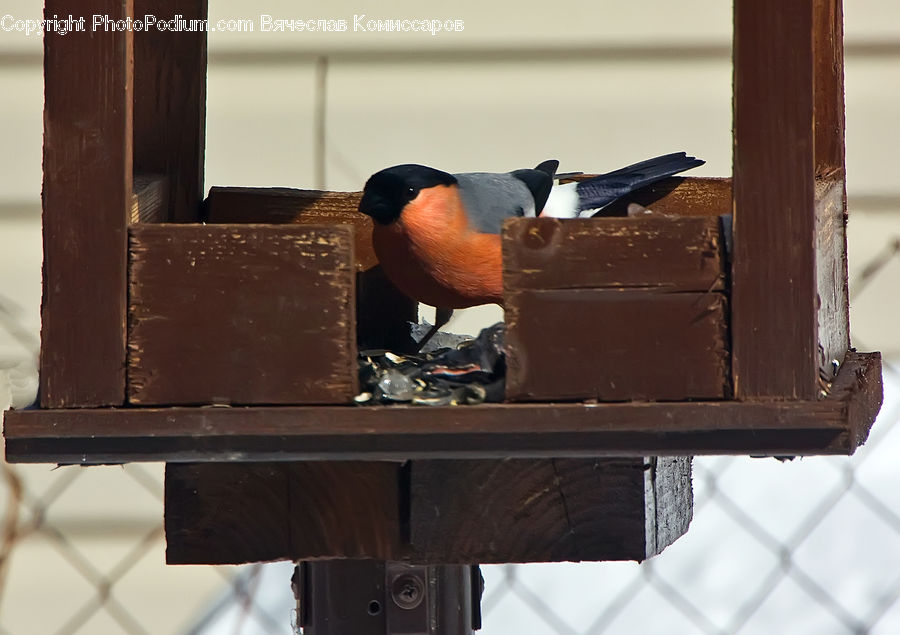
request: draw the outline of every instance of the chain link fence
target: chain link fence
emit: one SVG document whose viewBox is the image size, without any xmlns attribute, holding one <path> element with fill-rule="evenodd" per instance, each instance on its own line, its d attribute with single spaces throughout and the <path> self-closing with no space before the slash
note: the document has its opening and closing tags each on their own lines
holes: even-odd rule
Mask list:
<svg viewBox="0 0 900 635">
<path fill-rule="evenodd" d="M 503 565 L 484 567 L 486 590 L 483 603 L 485 635 L 520 633 L 555 635 L 596 635 L 606 633 L 900 633 L 900 489 L 897 484 L 900 449 L 900 367 L 885 359 L 885 405 L 867 443 L 853 457 L 811 458 L 786 462 L 740 457 L 703 457 L 694 460 L 695 515 L 689 532 L 661 555 L 643 563 L 593 563 L 538 565 Z M 156 597 L 134 581 L 163 566 L 162 473 L 161 465 L 133 465 L 90 468 L 3 465 L 0 495 L 0 634 L 150 633 L 161 612 L 174 613 L 167 632 L 195 635 L 289 633 L 293 601 L 289 587 L 291 564 L 167 568 L 171 599 Z M 891 235 L 852 282 L 854 303 L 893 276 L 888 286 L 900 287 L 900 238 Z M 118 500 L 152 499 L 159 513 L 153 518 L 121 523 L 128 510 L 105 508 L 102 493 L 124 487 L 128 492 Z M 50 607 L 22 627 L 22 589 L 40 588 L 40 606 Z M 56 563 L 36 572 L 29 562 L 36 543 L 57 553 Z M 97 557 L 96 541 L 122 543 L 116 555 Z M 96 499 L 96 509 L 85 503 L 86 488 Z M 877 343 L 853 341 L 863 350 L 877 348 Z M 192 586 L 200 569 L 203 582 Z"/>
</svg>

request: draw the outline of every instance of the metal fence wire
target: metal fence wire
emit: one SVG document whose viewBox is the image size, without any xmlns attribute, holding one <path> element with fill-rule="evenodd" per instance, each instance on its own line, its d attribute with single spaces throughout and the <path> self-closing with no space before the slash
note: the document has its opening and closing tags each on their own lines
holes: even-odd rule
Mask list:
<svg viewBox="0 0 900 635">
<path fill-rule="evenodd" d="M 661 555 L 643 563 L 596 563 L 484 566 L 486 587 L 483 605 L 485 635 L 520 633 L 555 635 L 594 635 L 610 633 L 900 633 L 900 466 L 900 367 L 885 359 L 885 404 L 868 442 L 853 457 L 809 458 L 787 462 L 739 457 L 703 457 L 694 460 L 695 512 L 689 532 Z M 0 501 L 0 634 L 65 633 L 159 633 L 159 615 L 176 611 L 173 595 L 184 616 L 168 622 L 172 633 L 289 633 L 293 600 L 289 588 L 290 564 L 203 568 L 206 581 L 194 587 L 195 568 L 169 568 L 165 576 L 169 594 L 156 597 L 148 584 L 137 584 L 148 564 L 163 570 L 162 471 L 158 464 L 97 468 L 3 465 Z M 154 518 L 122 522 L 127 510 L 107 509 L 81 525 L 61 509 L 84 506 L 85 488 L 78 483 L 92 479 L 89 489 L 101 510 L 107 488 L 132 488 L 127 498 L 150 496 L 159 512 Z M 854 301 L 887 285 L 900 289 L 900 239 L 891 236 L 852 283 Z M 40 606 L 52 608 L 21 620 L 22 591 L 36 575 L 40 580 Z M 117 540 L 124 545 L 115 556 L 97 555 L 96 541 Z M 36 544 L 60 556 L 50 565 L 35 555 Z M 853 340 L 864 351 L 879 344 Z"/>
</svg>

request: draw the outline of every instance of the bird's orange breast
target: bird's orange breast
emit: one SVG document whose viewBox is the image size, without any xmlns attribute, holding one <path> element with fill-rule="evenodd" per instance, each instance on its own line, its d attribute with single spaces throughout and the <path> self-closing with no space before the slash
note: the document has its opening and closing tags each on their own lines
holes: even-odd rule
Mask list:
<svg viewBox="0 0 900 635">
<path fill-rule="evenodd" d="M 375 225 L 373 232 L 374 248 L 386 275 L 405 293 L 414 299 L 433 306 L 448 308 L 459 308 L 489 303 L 502 303 L 502 261 L 500 235 L 480 233 L 471 228 L 459 197 L 457 185 L 434 187 L 422 190 L 414 200 L 407 204 L 399 218 L 389 225 Z"/>
</svg>

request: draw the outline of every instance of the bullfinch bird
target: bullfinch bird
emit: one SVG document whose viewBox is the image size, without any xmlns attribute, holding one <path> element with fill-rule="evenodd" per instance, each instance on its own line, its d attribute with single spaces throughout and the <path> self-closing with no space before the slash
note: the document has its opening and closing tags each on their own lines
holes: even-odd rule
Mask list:
<svg viewBox="0 0 900 635">
<path fill-rule="evenodd" d="M 582 218 L 601 214 L 605 207 L 636 190 L 705 163 L 682 152 L 657 157 L 579 182 L 553 186 L 558 161 L 547 161 L 532 169 L 521 169 L 506 173 L 468 173 L 452 174 L 418 164 L 397 165 L 375 173 L 366 182 L 358 210 L 374 219 L 373 239 L 374 249 L 386 276 L 405 294 L 437 309 L 436 324 L 421 342 L 420 346 L 449 319 L 453 309 L 491 303 L 502 305 L 503 286 L 500 232 L 503 221 L 510 217 L 547 216 L 562 218 Z"/>
</svg>

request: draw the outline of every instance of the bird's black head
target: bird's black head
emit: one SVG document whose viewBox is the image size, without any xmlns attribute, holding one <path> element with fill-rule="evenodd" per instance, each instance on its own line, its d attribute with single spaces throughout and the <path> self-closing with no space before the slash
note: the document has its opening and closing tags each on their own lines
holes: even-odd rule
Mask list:
<svg viewBox="0 0 900 635">
<path fill-rule="evenodd" d="M 448 173 L 417 164 L 405 164 L 387 168 L 376 173 L 369 178 L 365 185 L 359 207 L 359 211 L 372 217 L 376 223 L 387 225 L 398 219 L 405 205 L 418 196 L 420 190 L 440 185 L 451 185 L 457 182 L 455 177 Z"/>
</svg>

